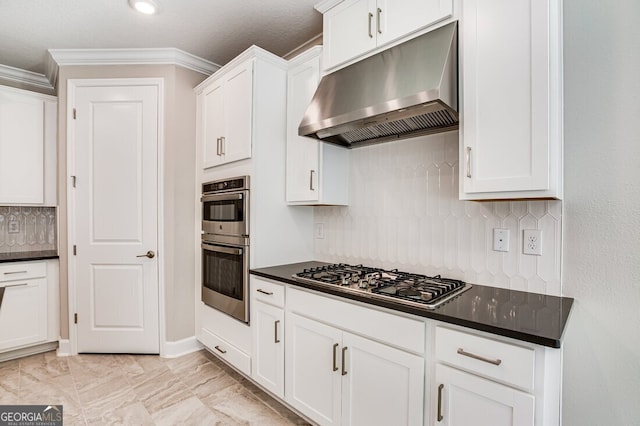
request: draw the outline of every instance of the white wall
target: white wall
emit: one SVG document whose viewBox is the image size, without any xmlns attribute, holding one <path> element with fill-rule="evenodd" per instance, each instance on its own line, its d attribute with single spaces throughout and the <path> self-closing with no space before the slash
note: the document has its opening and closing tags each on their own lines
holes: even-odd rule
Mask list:
<svg viewBox="0 0 640 426">
<path fill-rule="evenodd" d="M 565 127 L 565 184 L 563 290 L 565 294 L 576 299 L 565 335 L 564 347 L 563 416 L 565 425 L 640 425 L 640 24 L 640 2 L 636 0 L 622 0 L 607 2 L 596 0 L 564 0 Z"/>
<path fill-rule="evenodd" d="M 323 261 L 357 263 L 462 279 L 468 282 L 556 295 L 561 294 L 560 277 L 562 203 L 557 201 L 470 202 L 458 200 L 458 132 L 451 132 L 352 149 L 350 153 L 349 207 L 315 207 L 315 223 L 324 223 L 325 239 L 315 239 L 315 259 Z M 522 254 L 522 229 L 541 229 L 543 245 L 541 257 Z M 510 228 L 510 251 L 506 253 L 492 251 L 494 228 Z"/>
</svg>

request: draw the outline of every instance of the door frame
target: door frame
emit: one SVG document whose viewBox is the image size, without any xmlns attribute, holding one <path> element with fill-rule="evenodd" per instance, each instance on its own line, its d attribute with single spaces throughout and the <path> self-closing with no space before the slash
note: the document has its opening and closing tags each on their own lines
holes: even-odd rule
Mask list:
<svg viewBox="0 0 640 426">
<path fill-rule="evenodd" d="M 158 279 L 158 306 L 159 354 L 162 358 L 166 352 L 165 296 L 164 227 L 164 182 L 162 178 L 164 174 L 164 78 L 100 78 L 96 79 L 67 79 L 66 132 L 66 146 L 67 152 L 66 161 L 67 225 L 67 276 L 69 340 L 69 355 L 77 355 L 77 326 L 74 321 L 74 314 L 77 310 L 76 258 L 73 253 L 73 243 L 76 239 L 75 229 L 76 221 L 76 202 L 72 177 L 75 172 L 75 136 L 73 112 L 76 101 L 76 89 L 82 87 L 139 86 L 156 86 L 158 91 L 158 116 L 157 177 L 157 252 L 161 254 L 157 257 Z"/>
</svg>

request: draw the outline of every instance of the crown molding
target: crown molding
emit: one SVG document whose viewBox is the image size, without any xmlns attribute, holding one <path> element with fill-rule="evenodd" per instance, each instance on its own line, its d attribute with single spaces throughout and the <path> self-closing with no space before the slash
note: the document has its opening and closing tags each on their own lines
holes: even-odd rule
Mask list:
<svg viewBox="0 0 640 426">
<path fill-rule="evenodd" d="M 47 76 L 54 86 L 57 79 L 57 71 L 59 66 L 87 65 L 177 65 L 208 76 L 218 70 L 221 66 L 176 48 L 149 48 L 145 49 L 129 48 L 127 49 L 48 49 L 49 56 L 47 66 Z"/>
<path fill-rule="evenodd" d="M 323 14 L 327 12 L 330 9 L 343 1 L 344 0 L 323 0 L 313 6 L 316 10 Z"/>
<path fill-rule="evenodd" d="M 50 82 L 45 75 L 4 65 L 0 65 L 0 79 L 4 79 L 13 81 L 27 85 L 32 86 L 51 91 L 53 91 L 54 87 Z"/>
</svg>

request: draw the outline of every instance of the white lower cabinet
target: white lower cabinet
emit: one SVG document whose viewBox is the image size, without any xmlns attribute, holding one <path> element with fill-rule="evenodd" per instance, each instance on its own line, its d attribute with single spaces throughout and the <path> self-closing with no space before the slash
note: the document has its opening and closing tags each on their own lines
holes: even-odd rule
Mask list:
<svg viewBox="0 0 640 426">
<path fill-rule="evenodd" d="M 368 338 L 299 314 L 288 310 L 286 320 L 286 346 L 285 393 L 287 402 L 312 420 L 322 425 L 411 425 L 422 424 L 424 395 L 424 357 L 373 340 L 385 340 L 383 335 L 370 334 L 366 329 L 373 330 L 366 324 L 376 324 L 376 316 L 379 312 L 337 301 L 307 294 L 305 298 L 317 297 L 317 305 L 327 304 L 334 307 L 327 312 L 327 322 L 344 320 L 344 327 L 372 337 Z M 340 314 L 343 309 L 352 311 L 352 318 L 346 318 Z M 412 332 L 415 321 L 407 319 L 412 326 Z"/>
<path fill-rule="evenodd" d="M 58 275 L 58 260 L 33 262 L 16 262 L 0 264 L 0 290 L 3 294 L 2 301 L 0 305 L 0 352 L 4 352 L 16 350 L 39 344 L 58 340 L 59 330 Z"/>
<path fill-rule="evenodd" d="M 535 400 L 534 396 L 501 384 L 452 368 L 439 364 L 436 367 L 436 375 L 438 406 L 436 415 L 437 425 L 448 426 L 464 426 L 468 425 L 481 426 L 534 426 Z"/>
<path fill-rule="evenodd" d="M 284 398 L 284 310 L 261 302 L 253 302 L 252 325 L 254 344 L 254 353 L 252 359 L 252 373 L 254 380 L 280 398 Z"/>
<path fill-rule="evenodd" d="M 435 360 L 435 380 L 431 384 L 431 406 L 433 411 L 430 415 L 433 426 L 551 426 L 560 424 L 560 395 L 561 355 L 559 350 L 487 335 L 483 333 L 469 330 L 461 330 L 448 326 L 436 325 L 435 330 L 434 352 Z"/>
</svg>

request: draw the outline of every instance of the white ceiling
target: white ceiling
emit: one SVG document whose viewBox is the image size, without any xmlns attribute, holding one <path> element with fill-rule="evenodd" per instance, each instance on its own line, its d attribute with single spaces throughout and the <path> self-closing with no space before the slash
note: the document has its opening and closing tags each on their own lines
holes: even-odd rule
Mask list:
<svg viewBox="0 0 640 426">
<path fill-rule="evenodd" d="M 142 15 L 130 8 L 127 0 L 0 0 L 0 64 L 44 74 L 47 49 L 128 48 L 177 48 L 213 62 L 221 66 L 253 44 L 281 56 L 323 32 L 321 14 L 312 8 L 319 0 L 159 0 L 162 6 L 161 14 L 151 16 Z"/>
</svg>

